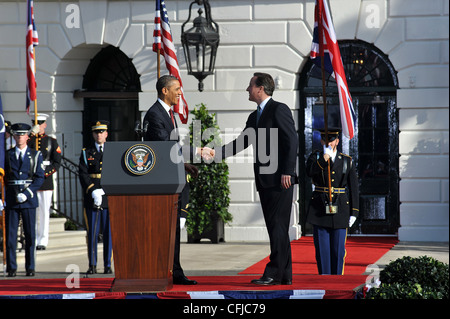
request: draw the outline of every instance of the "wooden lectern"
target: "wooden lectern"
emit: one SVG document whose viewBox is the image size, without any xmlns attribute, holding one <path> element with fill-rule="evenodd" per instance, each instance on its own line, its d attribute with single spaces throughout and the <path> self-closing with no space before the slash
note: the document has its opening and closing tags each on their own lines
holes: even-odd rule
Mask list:
<svg viewBox="0 0 450 319">
<path fill-rule="evenodd" d="M 172 287 L 172 275 L 178 199 L 179 194 L 185 185 L 185 179 L 184 164 L 176 142 L 109 142 L 103 154 L 102 186 L 108 198 L 113 247 L 113 253 L 115 277 L 111 291 L 137 292 L 166 291 Z"/>
</svg>

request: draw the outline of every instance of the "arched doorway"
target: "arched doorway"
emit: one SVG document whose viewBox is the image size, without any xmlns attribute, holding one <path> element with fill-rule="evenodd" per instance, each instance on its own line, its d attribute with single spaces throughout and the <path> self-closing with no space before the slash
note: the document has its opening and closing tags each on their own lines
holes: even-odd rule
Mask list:
<svg viewBox="0 0 450 319">
<path fill-rule="evenodd" d="M 360 212 L 357 222 L 349 231 L 350 233 L 371 234 L 395 234 L 399 226 L 399 217 L 398 114 L 396 106 L 396 91 L 398 87 L 396 72 L 386 55 L 372 45 L 358 40 L 347 40 L 339 43 L 342 58 L 347 80 L 357 116 L 356 133 L 352 140 L 341 137 L 340 151 L 350 155 L 357 167 L 360 185 Z M 300 171 L 304 170 L 305 161 L 312 151 L 320 148 L 320 134 L 314 130 L 323 126 L 323 108 L 321 70 L 309 60 L 305 65 L 300 76 L 299 87 L 301 99 L 301 110 L 299 114 L 299 123 L 304 123 L 304 131 L 300 130 Z M 339 101 L 335 79 L 326 72 L 326 90 L 329 120 L 329 126 L 340 126 Z M 305 178 L 300 193 L 301 222 L 304 233 L 310 233 L 312 227 L 306 223 L 306 213 L 312 191 L 310 179 Z"/>
<path fill-rule="evenodd" d="M 83 126 L 83 145 L 88 145 L 92 142 L 91 123 L 98 119 L 106 120 L 110 122 L 108 138 L 109 141 L 119 141 L 136 140 L 136 135 L 134 129 L 135 122 L 141 118 L 138 106 L 138 94 L 141 90 L 140 81 L 140 77 L 135 68 L 131 59 L 127 57 L 124 53 L 114 46 L 109 46 L 102 49 L 91 61 L 84 76 L 83 85 L 83 90 L 75 92 L 75 97 L 84 97 Z"/>
</svg>

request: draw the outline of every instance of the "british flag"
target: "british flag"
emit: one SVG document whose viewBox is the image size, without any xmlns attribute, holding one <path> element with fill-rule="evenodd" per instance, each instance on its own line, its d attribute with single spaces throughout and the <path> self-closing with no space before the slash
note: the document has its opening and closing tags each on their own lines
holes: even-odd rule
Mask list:
<svg viewBox="0 0 450 319">
<path fill-rule="evenodd" d="M 186 124 L 188 119 L 188 106 L 184 97 L 184 93 L 177 59 L 175 46 L 174 46 L 167 12 L 164 0 L 156 0 L 155 27 L 153 37 L 154 35 L 153 52 L 160 52 L 164 57 L 169 74 L 175 76 L 179 81 L 181 86 L 182 94 L 178 104 L 174 106 L 174 112 L 178 113 L 182 123 Z"/>
<path fill-rule="evenodd" d="M 34 47 L 39 44 L 38 35 L 35 24 L 34 19 L 34 5 L 33 0 L 27 0 L 27 22 L 26 45 L 26 58 L 27 90 L 26 109 L 28 114 L 31 102 L 36 100 L 37 96 L 36 91 L 35 64 L 35 56 Z"/>
<path fill-rule="evenodd" d="M 339 96 L 341 121 L 343 134 L 349 139 L 353 138 L 355 130 L 355 120 L 356 116 L 354 110 L 351 96 L 349 91 L 343 66 L 342 60 L 331 17 L 326 0 L 316 0 L 315 11 L 315 18 L 313 38 L 310 57 L 318 67 L 321 67 L 321 58 L 324 57 L 324 67 L 327 72 L 333 75 L 337 84 Z"/>
</svg>

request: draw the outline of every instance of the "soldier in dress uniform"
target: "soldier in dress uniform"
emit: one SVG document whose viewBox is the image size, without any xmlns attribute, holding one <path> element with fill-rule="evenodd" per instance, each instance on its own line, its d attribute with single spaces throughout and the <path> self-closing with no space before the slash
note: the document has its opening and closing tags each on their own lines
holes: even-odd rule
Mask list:
<svg viewBox="0 0 450 319">
<path fill-rule="evenodd" d="M 106 274 L 112 273 L 111 267 L 112 251 L 112 247 L 111 232 L 107 197 L 104 192 L 101 185 L 101 180 L 103 153 L 108 132 L 108 121 L 98 121 L 92 125 L 92 132 L 95 143 L 91 147 L 82 149 L 79 162 L 79 174 L 80 182 L 84 191 L 84 196 L 85 218 L 87 229 L 89 267 L 86 274 L 92 274 L 97 273 L 97 252 L 98 236 L 101 229 L 103 237 L 103 250 L 104 272 Z"/>
<path fill-rule="evenodd" d="M 36 234 L 36 250 L 45 250 L 48 244 L 49 236 L 49 224 L 50 212 L 53 190 L 53 174 L 57 172 L 61 164 L 61 150 L 56 139 L 45 134 L 45 130 L 47 125 L 48 114 L 39 113 L 37 116 L 37 128 L 39 131 L 32 135 L 27 145 L 31 148 L 36 149 L 36 140 L 38 146 L 37 148 L 41 153 L 43 157 L 43 163 L 45 167 L 45 181 L 37 193 L 38 197 L 39 205 L 36 211 L 36 221 L 37 225 Z M 35 123 L 33 119 L 31 123 Z"/>
<path fill-rule="evenodd" d="M 27 146 L 27 142 L 29 138 L 30 125 L 22 123 L 18 123 L 11 126 L 11 131 L 16 142 L 16 146 L 7 151 L 5 158 L 6 202 L 7 263 L 8 278 L 16 276 L 17 267 L 16 256 L 18 226 L 20 217 L 22 218 L 25 240 L 25 267 L 27 276 L 35 276 L 35 242 L 36 220 L 36 208 L 38 204 L 37 192 L 44 181 L 43 159 L 41 153 Z"/>
<path fill-rule="evenodd" d="M 324 147 L 323 151 L 316 150 L 309 157 L 306 164 L 306 173 L 312 180 L 314 188 L 307 215 L 307 222 L 313 225 L 316 258 L 319 274 L 343 274 L 346 251 L 345 246 L 347 230 L 354 222 L 359 211 L 359 199 L 358 180 L 355 167 L 350 156 L 337 152 L 340 130 L 331 128 L 328 133 L 329 137 L 329 144 L 325 146 L 325 132 L 321 129 L 321 143 Z M 330 159 L 330 168 L 332 199 L 332 204 L 329 199 L 328 176 L 328 159 Z M 330 212 L 330 205 L 333 207 Z"/>
</svg>

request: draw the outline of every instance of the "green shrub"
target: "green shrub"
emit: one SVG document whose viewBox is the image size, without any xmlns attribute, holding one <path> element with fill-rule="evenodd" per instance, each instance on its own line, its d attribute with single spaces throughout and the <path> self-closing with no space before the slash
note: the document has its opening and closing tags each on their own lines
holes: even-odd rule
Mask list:
<svg viewBox="0 0 450 319">
<path fill-rule="evenodd" d="M 366 297 L 369 299 L 449 299 L 449 265 L 441 262 L 431 257 L 425 256 L 414 258 L 407 256 L 398 259 L 388 264 L 380 273 L 380 278 L 381 284 L 379 288 L 374 288 L 370 289 Z"/>
<path fill-rule="evenodd" d="M 228 166 L 225 161 L 206 163 L 203 161 L 200 163 L 193 163 L 198 168 L 199 174 L 197 178 L 190 179 L 190 196 L 188 212 L 188 216 L 186 220 L 186 226 L 188 234 L 199 234 L 211 230 L 214 219 L 214 214 L 216 214 L 226 223 L 232 221 L 232 216 L 228 211 L 230 201 L 229 196 L 229 192 L 228 177 L 229 173 Z M 201 142 L 201 146 L 217 147 L 221 147 L 220 130 L 216 122 L 215 114 L 210 114 L 204 104 L 200 104 L 198 109 L 196 108 L 190 113 L 195 116 L 194 120 L 201 121 L 201 133 L 208 129 L 213 133 L 209 138 L 204 140 L 199 136 L 194 137 L 193 124 L 190 125 L 190 139 L 191 145 L 195 144 L 194 139 Z"/>
</svg>

